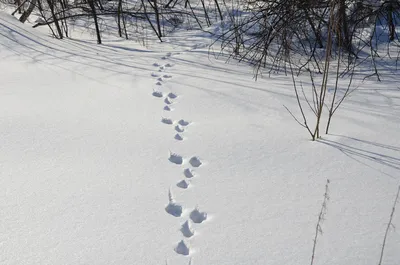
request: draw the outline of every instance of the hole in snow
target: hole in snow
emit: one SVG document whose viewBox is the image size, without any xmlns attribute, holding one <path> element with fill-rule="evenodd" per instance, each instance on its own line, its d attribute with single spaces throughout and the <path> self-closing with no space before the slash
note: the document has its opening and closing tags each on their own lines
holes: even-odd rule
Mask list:
<svg viewBox="0 0 400 265">
<path fill-rule="evenodd" d="M 190 122 L 186 121 L 182 119 L 181 120 L 180 119 L 178 123 L 182 126 L 186 126 L 190 124 Z"/>
<path fill-rule="evenodd" d="M 165 103 L 169 105 L 173 103 L 170 98 L 166 97 L 164 101 Z"/>
<path fill-rule="evenodd" d="M 175 217 L 180 217 L 182 214 L 182 206 L 174 202 L 170 202 L 165 208 L 166 212 Z"/>
<path fill-rule="evenodd" d="M 198 208 L 197 208 L 193 210 L 190 215 L 190 219 L 195 223 L 201 223 L 207 219 L 207 213 L 203 212 L 200 212 Z"/>
<path fill-rule="evenodd" d="M 182 126 L 176 125 L 175 128 L 176 131 L 181 133 L 184 132 L 184 128 L 180 127 Z"/>
<path fill-rule="evenodd" d="M 174 137 L 174 139 L 179 140 L 177 141 L 182 141 L 183 140 L 182 136 L 177 133 Z"/>
<path fill-rule="evenodd" d="M 188 220 L 183 224 L 182 224 L 180 232 L 181 231 L 183 235 L 184 236 L 188 238 L 192 237 L 194 234 L 194 230 L 191 226 L 191 222 Z"/>
<path fill-rule="evenodd" d="M 187 243 L 183 240 L 181 241 L 180 241 L 175 249 L 175 250 L 178 254 L 185 255 L 185 256 L 189 255 L 190 251 L 190 249 Z"/>
<path fill-rule="evenodd" d="M 186 178 L 193 178 L 195 175 L 194 171 L 188 168 L 184 169 L 184 174 Z"/>
<path fill-rule="evenodd" d="M 152 95 L 155 97 L 161 98 L 162 96 L 163 98 L 163 93 L 160 91 L 153 91 Z"/>
<path fill-rule="evenodd" d="M 177 185 L 179 188 L 186 189 L 189 187 L 190 183 L 186 180 L 183 180 L 179 182 L 178 181 Z"/>
<path fill-rule="evenodd" d="M 183 158 L 179 155 L 172 153 L 170 153 L 169 161 L 175 164 L 179 164 L 179 165 L 183 163 Z"/>
<path fill-rule="evenodd" d="M 174 99 L 178 97 L 177 95 L 171 92 L 171 93 L 168 94 L 168 97 L 172 99 Z"/>
<path fill-rule="evenodd" d="M 192 157 L 189 162 L 193 167 L 200 167 L 202 164 L 201 160 L 197 157 L 195 156 L 196 157 Z"/>
<path fill-rule="evenodd" d="M 166 124 L 170 125 L 174 123 L 173 122 L 171 119 L 167 118 L 162 118 L 161 122 L 165 124 Z"/>
</svg>

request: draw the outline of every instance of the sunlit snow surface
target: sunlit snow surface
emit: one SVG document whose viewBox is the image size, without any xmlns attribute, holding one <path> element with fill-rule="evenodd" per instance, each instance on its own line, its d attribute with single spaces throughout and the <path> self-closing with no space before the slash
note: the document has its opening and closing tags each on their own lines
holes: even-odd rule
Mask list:
<svg viewBox="0 0 400 265">
<path fill-rule="evenodd" d="M 104 45 L 96 45 L 92 35 L 77 35 L 75 40 L 67 39 L 60 41 L 48 36 L 47 27 L 33 29 L 4 13 L 0 14 L 0 264 L 112 264 L 125 265 L 186 264 L 201 265 L 296 265 L 309 263 L 317 219 L 323 198 L 325 179 L 330 181 L 326 220 L 322 223 L 323 234 L 319 236 L 314 264 L 364 265 L 377 264 L 386 227 L 400 180 L 400 92 L 395 75 L 383 83 L 354 81 L 360 85 L 334 116 L 330 135 L 317 142 L 311 142 L 306 132 L 291 117 L 284 105 L 297 115 L 298 111 L 290 78 L 282 75 L 261 78 L 255 83 L 252 69 L 246 64 L 225 64 L 225 57 L 218 60 L 208 54 L 207 45 L 210 41 L 203 35 L 180 31 L 163 44 L 152 43 L 147 49 L 130 41 L 104 40 Z M 387 239 L 383 264 L 398 264 L 400 257 L 400 233 L 392 228 Z M 394 214 L 393 225 L 400 228 L 400 209 Z"/>
</svg>

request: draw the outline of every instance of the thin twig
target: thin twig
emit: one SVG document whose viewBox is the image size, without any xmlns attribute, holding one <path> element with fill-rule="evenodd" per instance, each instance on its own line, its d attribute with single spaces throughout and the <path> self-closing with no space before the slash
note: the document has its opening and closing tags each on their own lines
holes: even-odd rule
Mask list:
<svg viewBox="0 0 400 265">
<path fill-rule="evenodd" d="M 313 265 L 314 261 L 316 248 L 317 244 L 318 235 L 321 234 L 322 234 L 322 224 L 325 219 L 325 217 L 327 209 L 327 203 L 329 200 L 329 187 L 330 181 L 328 178 L 325 187 L 324 199 L 322 204 L 315 229 L 315 234 L 314 236 L 312 254 L 311 261 L 310 265 Z"/>
<path fill-rule="evenodd" d="M 393 217 L 394 215 L 396 204 L 397 204 L 400 192 L 400 184 L 397 191 L 397 193 L 396 198 L 395 198 L 391 213 L 390 215 L 389 222 L 386 229 L 382 246 L 381 250 L 380 259 L 378 265 L 381 265 L 382 263 L 384 251 L 386 243 L 387 236 L 391 226 L 393 225 L 392 222 Z"/>
</svg>

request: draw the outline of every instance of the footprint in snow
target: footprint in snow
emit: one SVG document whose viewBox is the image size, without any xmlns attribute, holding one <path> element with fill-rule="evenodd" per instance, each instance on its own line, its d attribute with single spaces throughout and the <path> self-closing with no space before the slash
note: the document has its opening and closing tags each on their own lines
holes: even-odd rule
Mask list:
<svg viewBox="0 0 400 265">
<path fill-rule="evenodd" d="M 195 172 L 189 168 L 185 168 L 183 172 L 185 177 L 188 178 L 193 178 L 195 176 Z"/>
<path fill-rule="evenodd" d="M 166 118 L 162 118 L 161 121 L 162 123 L 170 125 L 173 124 L 173 123 L 172 119 Z"/>
<path fill-rule="evenodd" d="M 161 82 L 163 81 L 163 78 L 161 77 L 160 76 L 157 80 Z"/>
<path fill-rule="evenodd" d="M 155 97 L 162 98 L 163 97 L 163 93 L 160 91 L 153 91 L 152 95 Z"/>
<path fill-rule="evenodd" d="M 151 72 L 151 76 L 154 77 L 159 77 L 159 74 L 157 74 L 153 72 L 152 74 Z"/>
<path fill-rule="evenodd" d="M 186 180 L 183 180 L 181 181 L 176 184 L 179 188 L 186 189 L 189 187 L 190 183 L 190 182 Z"/>
<path fill-rule="evenodd" d="M 188 219 L 187 221 L 184 221 L 186 222 L 182 224 L 180 231 L 182 232 L 183 236 L 187 237 L 188 238 L 192 237 L 194 235 L 195 231 L 192 227 L 191 223 Z"/>
<path fill-rule="evenodd" d="M 200 167 L 202 164 L 201 160 L 197 157 L 195 156 L 191 158 L 189 162 L 193 167 Z"/>
<path fill-rule="evenodd" d="M 153 66 L 158 67 L 161 65 L 158 63 L 153 63 Z"/>
<path fill-rule="evenodd" d="M 174 65 L 170 63 L 168 63 L 164 66 L 167 67 L 173 67 Z"/>
<path fill-rule="evenodd" d="M 166 96 L 172 99 L 175 99 L 179 96 L 174 93 L 171 92 Z"/>
<path fill-rule="evenodd" d="M 191 123 L 187 121 L 186 121 L 182 119 L 180 121 L 179 119 L 179 123 L 178 121 L 179 125 L 183 126 L 187 126 Z"/>
<path fill-rule="evenodd" d="M 183 165 L 183 160 L 182 156 L 178 155 L 179 154 L 171 153 L 170 151 L 169 161 L 175 164 L 181 165 L 182 163 Z"/>
<path fill-rule="evenodd" d="M 161 66 L 160 65 L 159 70 L 164 70 L 165 68 L 165 66 Z"/>
<path fill-rule="evenodd" d="M 166 106 L 165 105 L 163 109 L 166 111 L 172 111 L 173 109 L 167 105 Z"/>
<path fill-rule="evenodd" d="M 168 194 L 169 198 L 169 202 L 165 209 L 167 213 L 168 213 L 173 216 L 178 217 L 180 217 L 182 214 L 182 207 L 181 205 L 176 203 L 172 195 L 171 191 L 170 189 Z"/>
<path fill-rule="evenodd" d="M 161 86 L 162 84 L 159 80 L 156 84 L 156 85 Z"/>
<path fill-rule="evenodd" d="M 191 212 L 190 217 L 190 219 L 195 223 L 201 223 L 207 219 L 207 213 L 205 212 L 200 212 L 200 211 L 197 207 Z"/>
<path fill-rule="evenodd" d="M 170 79 L 168 78 L 172 78 L 172 75 L 166 74 L 162 76 L 164 77 L 162 78 Z"/>
<path fill-rule="evenodd" d="M 183 240 L 181 240 L 178 244 L 175 249 L 176 253 L 186 256 L 190 254 L 190 248 L 188 244 L 188 243 Z"/>
<path fill-rule="evenodd" d="M 184 132 L 186 130 L 179 125 L 176 125 L 175 128 L 176 131 L 180 133 Z"/>
<path fill-rule="evenodd" d="M 164 100 L 164 103 L 168 105 L 169 105 L 173 104 L 173 101 L 168 97 L 167 96 Z"/>
<path fill-rule="evenodd" d="M 170 202 L 165 208 L 166 212 L 175 217 L 180 217 L 182 214 L 182 206 L 174 202 Z"/>
<path fill-rule="evenodd" d="M 177 133 L 174 137 L 175 140 L 182 141 L 183 139 L 183 137 L 179 134 Z"/>
</svg>

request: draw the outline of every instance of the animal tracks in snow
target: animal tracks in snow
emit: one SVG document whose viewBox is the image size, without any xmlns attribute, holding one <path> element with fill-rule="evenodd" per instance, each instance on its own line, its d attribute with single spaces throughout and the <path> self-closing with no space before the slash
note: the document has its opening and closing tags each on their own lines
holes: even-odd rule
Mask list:
<svg viewBox="0 0 400 265">
<path fill-rule="evenodd" d="M 174 153 L 170 153 L 169 160 L 171 162 L 175 164 L 181 165 L 182 163 L 183 165 L 183 160 L 182 156 L 179 155 Z"/>
<path fill-rule="evenodd" d="M 164 100 L 164 103 L 168 105 L 169 105 L 173 104 L 173 101 L 168 97 L 167 96 Z"/>
<path fill-rule="evenodd" d="M 175 217 L 180 217 L 182 214 L 182 206 L 174 202 L 170 202 L 165 208 L 166 212 Z"/>
<path fill-rule="evenodd" d="M 188 255 L 190 254 L 190 248 L 188 244 L 188 243 L 183 240 L 181 240 L 177 245 L 175 249 L 176 253 L 187 256 Z"/>
<path fill-rule="evenodd" d="M 163 93 L 160 91 L 153 91 L 152 95 L 155 97 L 162 98 L 163 97 Z"/>
<path fill-rule="evenodd" d="M 194 167 L 200 167 L 202 164 L 201 160 L 197 157 L 195 156 L 193 157 L 189 160 L 189 163 Z"/>
<path fill-rule="evenodd" d="M 193 236 L 195 232 L 193 228 L 192 227 L 191 223 L 188 219 L 187 221 L 185 221 L 182 225 L 180 230 L 182 233 L 184 237 L 189 238 Z"/>
<path fill-rule="evenodd" d="M 186 130 L 179 125 L 176 125 L 175 127 L 175 131 L 178 131 L 176 132 L 181 133 L 185 131 Z"/>
<path fill-rule="evenodd" d="M 166 96 L 171 99 L 175 99 L 179 96 L 174 93 L 171 92 Z"/>
<path fill-rule="evenodd" d="M 183 137 L 179 134 L 177 133 L 174 137 L 175 140 L 182 141 L 183 139 Z"/>
<path fill-rule="evenodd" d="M 207 219 L 207 213 L 205 212 L 201 212 L 197 207 L 191 212 L 190 217 L 190 219 L 195 223 L 201 223 Z"/>
<path fill-rule="evenodd" d="M 159 90 L 153 89 L 152 96 L 163 99 L 163 111 L 167 111 L 170 112 L 175 109 L 177 105 L 182 99 L 179 94 L 171 91 L 172 90 L 167 91 L 168 85 L 168 80 L 172 78 L 172 75 L 168 73 L 168 70 L 175 65 L 168 60 L 174 55 L 172 53 L 168 53 L 160 58 L 165 62 L 161 63 L 156 62 L 152 64 L 158 71 L 156 70 L 150 74 L 154 79 L 155 85 Z M 192 227 L 204 222 L 207 218 L 207 213 L 200 211 L 198 207 L 197 207 L 191 211 L 186 221 L 180 224 L 180 229 L 183 239 L 177 243 L 173 250 L 180 255 L 187 256 L 191 254 L 190 242 L 195 234 L 195 229 Z M 194 169 L 202 166 L 203 164 L 202 160 L 197 156 L 193 156 L 187 160 L 177 153 L 172 153 L 170 150 L 168 160 L 173 164 L 181 166 L 185 164 L 183 171 L 184 178 L 177 182 L 174 186 L 175 189 L 181 189 L 181 192 L 186 192 L 191 184 L 193 179 L 197 176 Z M 174 140 L 182 142 L 182 141 L 187 139 L 185 135 L 187 127 L 193 122 L 184 119 L 174 120 L 170 118 L 161 117 L 161 123 L 168 125 L 173 125 L 175 135 L 174 136 Z M 178 218 L 182 217 L 184 211 L 182 204 L 177 203 L 173 197 L 171 190 L 172 185 L 168 193 L 169 199 L 168 203 L 165 207 L 165 211 L 170 215 Z"/>
<path fill-rule="evenodd" d="M 169 125 L 173 124 L 173 123 L 172 119 L 166 118 L 162 118 L 161 121 L 163 123 Z"/>
<path fill-rule="evenodd" d="M 177 185 L 179 188 L 186 189 L 190 186 L 190 182 L 186 180 L 181 180 L 181 181 L 177 183 Z"/>
<path fill-rule="evenodd" d="M 188 178 L 193 178 L 195 175 L 194 171 L 189 168 L 185 168 L 183 172 L 185 177 Z"/>
<path fill-rule="evenodd" d="M 182 126 L 187 126 L 191 123 L 190 122 L 182 119 L 178 121 L 178 124 Z"/>
<path fill-rule="evenodd" d="M 173 198 L 171 191 L 169 189 L 169 202 L 165 209 L 166 211 L 166 212 L 175 217 L 180 217 L 182 214 L 182 207 L 181 205 L 176 203 Z"/>
<path fill-rule="evenodd" d="M 166 111 L 173 111 L 173 110 L 170 106 L 166 105 L 166 107 L 165 105 L 163 109 Z"/>
</svg>

